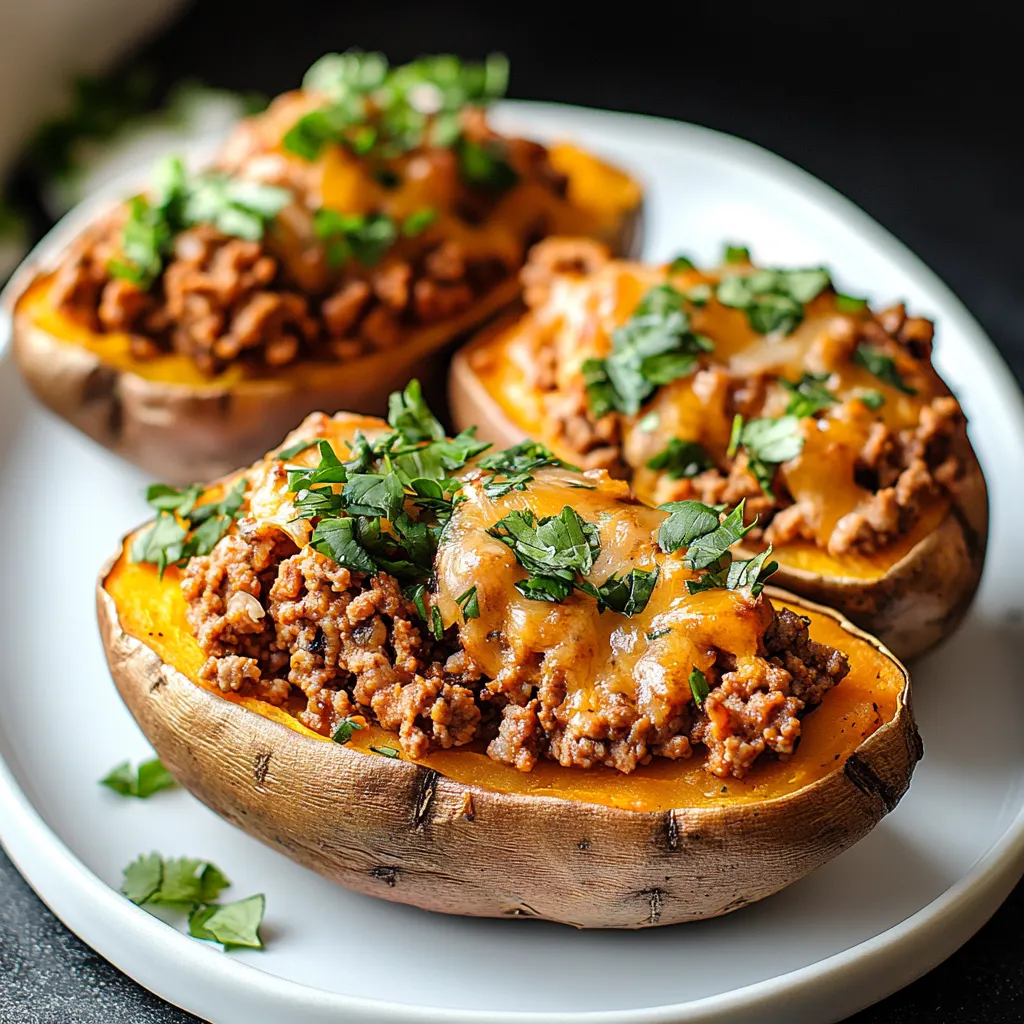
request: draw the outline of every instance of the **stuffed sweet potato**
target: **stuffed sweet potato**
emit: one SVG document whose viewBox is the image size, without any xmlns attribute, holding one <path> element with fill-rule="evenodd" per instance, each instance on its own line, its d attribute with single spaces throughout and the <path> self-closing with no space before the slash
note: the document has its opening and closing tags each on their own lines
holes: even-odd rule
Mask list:
<svg viewBox="0 0 1024 1024">
<path fill-rule="evenodd" d="M 738 562 L 727 551 L 742 526 L 742 508 L 726 515 L 696 501 L 663 512 L 642 504 L 606 473 L 569 470 L 538 444 L 490 453 L 467 432 L 448 440 L 413 388 L 393 400 L 389 423 L 344 414 L 312 416 L 265 460 L 206 489 L 152 488 L 158 518 L 129 537 L 99 578 L 98 611 L 107 658 L 122 697 L 172 773 L 199 798 L 244 830 L 345 886 L 389 899 L 467 915 L 538 917 L 585 927 L 643 927 L 720 915 L 777 891 L 860 839 L 902 797 L 920 752 L 905 670 L 883 647 L 832 612 L 762 587 L 774 567 L 763 554 Z"/>
<path fill-rule="evenodd" d="M 206 171 L 195 174 L 173 159 L 155 169 L 149 191 L 102 214 L 66 249 L 22 271 L 25 286 L 14 311 L 14 353 L 29 384 L 42 401 L 87 434 L 162 479 L 180 482 L 220 475 L 259 456 L 308 412 L 321 408 L 383 413 L 388 393 L 415 375 L 438 372 L 440 350 L 518 298 L 517 274 L 530 243 L 553 232 L 573 231 L 605 240 L 620 253 L 632 248 L 639 227 L 640 187 L 629 177 L 570 145 L 545 146 L 496 134 L 486 123 L 486 104 L 503 92 L 507 70 L 499 58 L 478 66 L 439 56 L 390 70 L 379 55 L 350 53 L 322 58 L 307 74 L 302 89 L 277 98 L 266 112 L 241 122 Z"/>
<path fill-rule="evenodd" d="M 641 499 L 655 505 L 690 498 L 732 505 L 743 498 L 751 531 L 740 545 L 771 543 L 781 586 L 840 611 L 908 659 L 950 634 L 969 606 L 981 575 L 987 536 L 987 493 L 981 470 L 967 437 L 964 413 L 931 364 L 933 325 L 898 306 L 874 314 L 863 300 L 836 293 L 825 269 L 769 270 L 753 267 L 745 250 L 735 249 L 721 269 L 703 273 L 685 259 L 663 267 L 610 260 L 607 250 L 588 240 L 551 240 L 538 246 L 524 272 L 528 313 L 483 334 L 456 356 L 449 379 L 455 425 L 478 422 L 482 438 L 508 445 L 528 434 L 547 442 L 562 458 L 628 479 Z"/>
</svg>

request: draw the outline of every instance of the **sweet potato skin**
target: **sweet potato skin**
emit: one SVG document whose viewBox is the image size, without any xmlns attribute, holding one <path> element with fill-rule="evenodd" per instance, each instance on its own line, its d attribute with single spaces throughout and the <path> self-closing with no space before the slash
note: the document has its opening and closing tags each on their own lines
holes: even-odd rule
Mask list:
<svg viewBox="0 0 1024 1024">
<path fill-rule="evenodd" d="M 551 797 L 501 793 L 451 780 L 423 766 L 311 738 L 197 685 L 121 626 L 115 602 L 103 585 L 110 565 L 101 574 L 96 596 L 100 629 L 112 675 L 123 700 L 171 773 L 200 800 L 244 831 L 335 882 L 356 891 L 436 911 L 482 917 L 534 917 L 586 928 L 641 928 L 719 916 L 772 894 L 842 852 L 869 832 L 905 793 L 921 749 L 912 711 L 907 674 L 895 716 L 871 735 L 846 762 L 818 781 L 790 795 L 753 804 L 640 812 Z"/>
<path fill-rule="evenodd" d="M 908 661 L 930 649 L 953 632 L 967 612 L 981 580 L 988 535 L 988 491 L 977 455 L 967 440 L 958 452 L 966 471 L 956 485 L 948 513 L 941 523 L 877 579 L 816 573 L 785 564 L 784 555 L 773 579 L 776 586 L 835 609 L 886 645 L 900 659 Z M 475 423 L 478 437 L 503 448 L 521 442 L 525 433 L 505 412 L 473 368 L 473 356 L 499 336 L 504 326 L 515 322 L 511 315 L 483 332 L 454 356 L 449 374 L 448 401 L 456 430 Z M 737 547 L 738 557 L 750 557 L 758 552 Z"/>
</svg>

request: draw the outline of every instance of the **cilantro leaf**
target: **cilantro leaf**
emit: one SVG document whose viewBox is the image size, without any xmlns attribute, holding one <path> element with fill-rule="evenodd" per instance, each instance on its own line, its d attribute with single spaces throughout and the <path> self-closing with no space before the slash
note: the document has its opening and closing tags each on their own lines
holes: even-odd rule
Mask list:
<svg viewBox="0 0 1024 1024">
<path fill-rule="evenodd" d="M 131 562 L 146 562 L 156 564 L 161 578 L 168 565 L 177 563 L 181 559 L 185 541 L 189 530 L 179 522 L 171 512 L 159 512 L 153 526 L 141 533 L 133 540 L 130 551 Z"/>
<path fill-rule="evenodd" d="M 460 177 L 467 186 L 493 193 L 500 193 L 508 190 L 518 183 L 519 177 L 507 159 L 507 146 L 503 139 L 489 139 L 479 143 L 462 136 L 456 147 Z"/>
<path fill-rule="evenodd" d="M 862 403 L 869 409 L 876 412 L 885 402 L 884 395 L 879 391 L 872 389 L 860 391 L 857 396 Z"/>
<path fill-rule="evenodd" d="M 588 358 L 581 364 L 581 375 L 587 391 L 590 409 L 596 420 L 616 410 L 618 402 L 616 390 L 610 379 L 604 359 Z"/>
<path fill-rule="evenodd" d="M 668 272 L 671 275 L 696 270 L 696 266 L 692 260 L 683 255 L 678 255 L 669 263 Z"/>
<path fill-rule="evenodd" d="M 536 574 L 515 583 L 516 589 L 527 598 L 552 603 L 560 603 L 568 598 L 575 588 L 573 582 L 562 577 L 544 574 Z"/>
<path fill-rule="evenodd" d="M 373 575 L 377 573 L 377 568 L 373 560 L 355 536 L 355 520 L 351 518 L 329 518 L 321 520 L 317 525 L 310 541 L 310 547 L 331 558 L 339 565 L 352 571 Z"/>
<path fill-rule="evenodd" d="M 374 752 L 393 759 L 398 758 L 400 751 L 396 748 L 384 746 L 385 747 L 377 747 L 371 746 L 369 749 Z"/>
<path fill-rule="evenodd" d="M 322 207 L 314 213 L 314 230 L 318 238 L 324 241 L 328 262 L 335 269 L 353 260 L 365 267 L 371 267 L 377 265 L 399 236 L 399 227 L 391 217 L 383 213 L 358 214 L 354 213 L 342 213 Z"/>
<path fill-rule="evenodd" d="M 835 303 L 837 311 L 844 313 L 857 313 L 863 311 L 867 305 L 867 299 L 863 298 L 859 298 L 837 292 L 835 298 Z"/>
<path fill-rule="evenodd" d="M 265 895 L 260 894 L 222 905 L 203 906 L 192 911 L 189 918 L 189 934 L 196 938 L 221 943 L 226 950 L 246 948 L 251 949 L 263 949 L 263 944 L 259 931 L 265 912 Z"/>
<path fill-rule="evenodd" d="M 750 262 L 750 252 L 748 248 L 744 246 L 732 244 L 727 244 L 724 249 L 723 258 L 724 262 L 731 264 L 746 263 Z"/>
<path fill-rule="evenodd" d="M 797 384 L 780 377 L 778 383 L 789 392 L 791 396 L 786 408 L 786 415 L 801 418 L 809 417 L 833 405 L 837 400 L 835 394 L 824 386 L 830 377 L 828 373 L 817 374 L 805 372 Z"/>
<path fill-rule="evenodd" d="M 388 520 L 394 520 L 402 513 L 405 501 L 405 490 L 396 472 L 384 474 L 350 474 L 342 492 L 342 497 L 346 511 L 351 515 L 378 516 Z"/>
<path fill-rule="evenodd" d="M 134 903 L 140 905 L 150 899 L 160 888 L 163 877 L 163 858 L 158 854 L 153 853 L 146 855 L 141 855 L 124 869 L 121 889 L 121 893 Z"/>
<path fill-rule="evenodd" d="M 853 358 L 854 363 L 863 367 L 880 380 L 907 395 L 916 395 L 918 391 L 904 382 L 893 358 L 874 346 L 861 342 L 854 351 Z"/>
<path fill-rule="evenodd" d="M 126 761 L 112 769 L 99 783 L 124 796 L 145 799 L 162 790 L 175 787 L 177 783 L 158 758 L 141 763 L 135 771 L 131 767 L 130 762 Z"/>
<path fill-rule="evenodd" d="M 340 720 L 331 736 L 332 741 L 336 743 L 342 744 L 349 743 L 354 731 L 362 730 L 364 727 L 361 723 L 350 717 L 347 717 Z"/>
<path fill-rule="evenodd" d="M 569 506 L 565 506 L 557 516 L 548 516 L 536 521 L 531 510 L 513 510 L 487 531 L 490 535 L 500 540 L 511 548 L 520 564 L 529 572 L 536 575 L 555 574 L 571 580 L 573 573 L 588 574 L 600 549 L 596 528 L 584 520 Z"/>
<path fill-rule="evenodd" d="M 699 538 L 716 530 L 720 524 L 719 515 L 721 507 L 709 506 L 695 499 L 662 504 L 660 508 L 671 513 L 659 528 L 658 542 L 662 551 L 670 553 L 688 546 Z"/>
<path fill-rule="evenodd" d="M 582 371 L 593 413 L 597 418 L 614 409 L 633 416 L 658 386 L 688 375 L 697 370 L 699 354 L 713 350 L 709 340 L 692 332 L 683 294 L 668 284 L 654 286 L 645 294 L 629 319 L 612 333 L 612 353 L 603 360 L 590 359 L 584 362 Z"/>
<path fill-rule="evenodd" d="M 656 566 L 654 570 L 632 569 L 622 578 L 613 573 L 597 590 L 600 608 L 606 607 L 617 613 L 630 617 L 644 611 L 656 585 L 660 570 Z"/>
<path fill-rule="evenodd" d="M 217 898 L 221 890 L 229 886 L 230 882 L 216 866 L 199 858 L 169 858 L 164 861 L 160 887 L 149 898 L 148 902 L 161 905 L 188 906 L 209 902 Z"/>
<path fill-rule="evenodd" d="M 722 278 L 716 289 L 717 300 L 723 305 L 745 311 L 752 329 L 762 334 L 780 333 L 789 335 L 799 325 L 804 315 L 803 307 L 830 285 L 830 274 L 823 268 L 793 270 L 761 269 L 749 274 L 731 274 Z"/>
<path fill-rule="evenodd" d="M 423 397 L 420 382 L 413 378 L 402 392 L 394 392 L 389 396 L 388 424 L 398 432 L 406 443 L 413 444 L 425 441 L 443 441 L 446 435 L 443 427 L 430 410 Z"/>
<path fill-rule="evenodd" d="M 480 613 L 478 599 L 477 588 L 474 584 L 462 594 L 456 598 L 456 602 L 463 614 L 464 621 L 468 622 L 469 620 L 478 618 Z"/>
<path fill-rule="evenodd" d="M 745 498 L 712 530 L 694 537 L 687 546 L 684 565 L 693 570 L 704 569 L 717 564 L 733 544 L 739 541 L 753 528 L 754 524 L 744 525 Z"/>
<path fill-rule="evenodd" d="M 671 438 L 664 450 L 647 461 L 647 468 L 657 471 L 664 471 L 670 479 L 690 478 L 696 476 L 714 465 L 701 445 L 695 441 L 676 438 Z"/>
<path fill-rule="evenodd" d="M 772 553 L 773 546 L 769 544 L 767 548 L 749 560 L 733 561 L 729 566 L 725 580 L 725 586 L 729 589 L 742 589 L 749 588 L 752 596 L 756 597 L 762 590 L 766 580 L 780 567 L 777 561 L 768 561 Z"/>
<path fill-rule="evenodd" d="M 764 493 L 771 499 L 775 499 L 771 484 L 778 465 L 797 457 L 803 449 L 804 439 L 799 417 L 787 415 L 777 419 L 760 418 L 747 421 L 742 427 L 739 444 L 747 452 L 749 468 Z"/>
<path fill-rule="evenodd" d="M 534 479 L 533 471 L 545 467 L 553 467 L 575 470 L 576 468 L 557 458 L 545 445 L 528 439 L 513 447 L 487 455 L 479 461 L 480 468 L 489 472 L 481 478 L 481 485 L 487 497 L 496 498 L 515 490 L 522 491 Z"/>
<path fill-rule="evenodd" d="M 307 450 L 318 445 L 320 439 L 314 438 L 302 440 L 296 442 L 292 445 L 282 449 L 276 454 L 275 459 L 282 461 L 288 461 Z"/>
<path fill-rule="evenodd" d="M 698 708 L 701 708 L 710 691 L 705 675 L 699 668 L 693 667 L 689 676 L 689 684 L 693 701 Z"/>
</svg>

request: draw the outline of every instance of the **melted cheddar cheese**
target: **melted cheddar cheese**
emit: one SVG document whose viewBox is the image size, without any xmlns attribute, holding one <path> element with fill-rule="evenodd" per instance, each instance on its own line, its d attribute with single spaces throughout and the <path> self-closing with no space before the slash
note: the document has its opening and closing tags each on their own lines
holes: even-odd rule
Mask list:
<svg viewBox="0 0 1024 1024">
<path fill-rule="evenodd" d="M 877 423 L 894 433 L 917 426 L 924 406 L 948 392 L 930 366 L 902 350 L 895 354 L 897 372 L 916 394 L 907 394 L 852 360 L 860 326 L 869 313 L 840 311 L 835 294 L 829 288 L 805 306 L 803 320 L 790 335 L 756 333 L 743 310 L 724 306 L 715 299 L 690 307 L 692 331 L 711 339 L 715 348 L 695 373 L 658 388 L 636 416 L 619 416 L 619 447 L 634 490 L 645 501 L 655 505 L 687 496 L 666 473 L 646 466 L 674 438 L 698 442 L 715 465 L 727 467 L 736 396 L 758 408 L 753 415 L 774 418 L 784 415 L 790 395 L 776 380 L 799 382 L 804 373 L 825 374 L 836 404 L 800 422 L 804 448 L 796 458 L 782 465 L 781 474 L 789 496 L 813 515 L 813 539 L 776 544 L 776 555 L 786 563 L 835 575 L 879 577 L 944 516 L 948 503 L 941 498 L 925 508 L 912 528 L 875 555 L 862 556 L 853 551 L 839 560 L 826 554 L 831 537 L 844 516 L 864 506 L 874 495 L 858 481 L 857 462 Z M 613 350 L 612 334 L 629 319 L 641 299 L 652 287 L 666 282 L 683 292 L 695 286 L 716 284 L 721 275 L 693 270 L 670 275 L 668 268 L 611 260 L 588 276 L 561 272 L 552 277 L 546 299 L 518 322 L 470 352 L 471 367 L 508 419 L 529 436 L 542 440 L 568 462 L 579 456 L 568 443 L 555 410 L 562 396 L 581 394 L 583 362 L 607 357 Z M 858 397 L 872 390 L 885 400 L 875 411 Z M 544 386 L 538 386 L 538 365 L 553 366 Z M 733 266 L 727 273 L 746 272 Z"/>
<path fill-rule="evenodd" d="M 656 717 L 677 695 L 691 665 L 709 666 L 713 651 L 727 650 L 740 660 L 755 653 L 773 612 L 766 598 L 721 589 L 690 596 L 683 585 L 690 574 L 679 556 L 660 553 L 654 536 L 665 514 L 633 501 L 625 485 L 602 474 L 545 469 L 528 490 L 488 499 L 471 469 L 465 484 L 466 501 L 457 508 L 437 560 L 437 600 L 446 624 L 458 624 L 461 645 L 496 678 L 516 670 L 518 659 L 539 648 L 564 677 L 575 709 L 582 715 L 600 696 L 599 689 L 623 693 Z M 760 763 L 745 778 L 722 781 L 705 773 L 701 756 L 675 762 L 659 758 L 628 775 L 606 768 L 569 769 L 544 761 L 527 774 L 488 758 L 480 745 L 425 754 L 416 761 L 464 784 L 503 792 L 558 797 L 640 811 L 747 803 L 794 793 L 832 771 L 869 736 L 898 713 L 904 680 L 898 666 L 831 617 L 795 604 L 794 610 L 810 618 L 812 638 L 846 652 L 852 671 L 804 723 L 799 751 L 792 759 Z M 592 599 L 572 597 L 560 606 L 525 600 L 513 587 L 524 574 L 508 547 L 488 534 L 489 527 L 513 509 L 529 508 L 538 516 L 557 514 L 568 501 L 597 528 L 602 548 L 588 577 L 599 584 L 613 571 L 660 566 L 660 578 L 644 611 L 631 619 L 614 613 L 597 614 Z M 187 618 L 179 570 L 171 566 L 160 579 L 155 566 L 129 561 L 130 538 L 101 585 L 116 605 L 120 628 L 200 687 L 318 742 L 329 739 L 302 726 L 291 703 L 279 708 L 251 697 L 223 693 L 200 675 L 205 658 Z M 248 516 L 260 523 L 271 523 L 301 544 L 304 534 L 296 531 L 282 461 L 269 456 L 246 471 Z M 285 442 L 324 437 L 339 457 L 346 458 L 356 429 L 374 437 L 386 429 L 380 421 L 359 417 L 314 415 Z M 400 747 L 397 737 L 372 724 L 352 735 L 350 746 L 366 753 Z M 455 599 L 469 587 L 477 586 L 480 617 L 464 621 Z M 288 460 L 289 465 L 316 465 L 319 455 L 313 447 Z M 203 500 L 217 500 L 231 480 L 208 489 Z"/>
</svg>

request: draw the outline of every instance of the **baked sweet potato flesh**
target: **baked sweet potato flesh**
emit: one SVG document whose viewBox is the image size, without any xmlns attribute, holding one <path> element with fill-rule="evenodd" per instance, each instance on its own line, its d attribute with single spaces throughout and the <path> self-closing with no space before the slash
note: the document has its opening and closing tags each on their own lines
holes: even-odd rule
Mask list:
<svg viewBox="0 0 1024 1024">
<path fill-rule="evenodd" d="M 224 818 L 301 863 L 351 889 L 433 910 L 476 916 L 536 917 L 584 927 L 643 927 L 717 916 L 769 895 L 800 878 L 864 836 L 902 797 L 921 751 L 910 704 L 908 675 L 886 649 L 833 612 L 782 592 L 768 591 L 774 604 L 809 618 L 811 637 L 846 653 L 851 671 L 802 722 L 801 742 L 789 760 L 760 760 L 742 779 L 713 777 L 700 756 L 674 761 L 659 757 L 626 775 L 608 768 L 568 768 L 542 759 L 527 773 L 493 760 L 478 745 L 430 752 L 415 760 L 371 751 L 400 752 L 399 738 L 371 724 L 342 746 L 305 727 L 288 710 L 251 697 L 223 694 L 202 681 L 205 658 L 187 618 L 179 571 L 172 567 L 160 578 L 154 566 L 129 560 L 130 537 L 98 580 L 98 611 L 103 641 L 115 683 L 133 715 L 175 777 Z M 372 431 L 380 422 L 347 418 L 341 428 Z"/>
<path fill-rule="evenodd" d="M 255 369 L 236 361 L 212 376 L 200 371 L 189 356 L 169 353 L 140 361 L 131 354 L 132 338 L 126 333 L 94 331 L 66 315 L 50 301 L 54 264 L 65 254 L 56 252 L 40 266 L 21 269 L 26 285 L 13 310 L 13 344 L 16 360 L 31 389 L 45 405 L 99 443 L 165 481 L 176 483 L 215 478 L 260 456 L 311 410 L 344 408 L 376 415 L 384 412 L 388 394 L 414 376 L 423 380 L 428 393 L 444 391 L 443 353 L 462 337 L 514 302 L 519 295 L 518 264 L 507 267 L 503 276 L 464 308 L 431 324 L 402 326 L 385 349 L 340 362 L 302 360 L 283 367 Z M 519 186 L 502 199 L 495 214 L 496 237 L 522 248 L 527 239 L 558 232 L 578 232 L 600 240 L 617 253 L 627 254 L 638 249 L 641 227 L 641 189 L 635 181 L 622 172 L 567 144 L 550 148 L 550 164 L 566 180 L 564 197 L 530 186 Z"/>
<path fill-rule="evenodd" d="M 745 321 L 744 313 L 712 301 L 692 311 L 694 328 L 717 344 L 698 373 L 659 387 L 634 416 L 607 415 L 580 448 L 567 421 L 587 418 L 580 366 L 587 357 L 608 355 L 610 326 L 624 321 L 647 289 L 667 281 L 681 288 L 713 285 L 719 276 L 695 271 L 671 275 L 663 268 L 600 259 L 590 278 L 579 272 L 547 274 L 543 296 L 527 315 L 513 314 L 491 326 L 456 354 L 449 375 L 449 400 L 455 427 L 476 423 L 480 437 L 506 447 L 528 436 L 543 441 L 566 461 L 606 466 L 629 479 L 640 499 L 656 504 L 698 495 L 690 481 L 647 466 L 672 437 L 698 441 L 727 476 L 735 461 L 727 455 L 734 409 L 768 389 L 761 416 L 781 417 L 786 409 L 787 392 L 771 393 L 772 381 L 780 377 L 796 382 L 807 371 L 817 371 L 851 408 L 850 439 L 834 436 L 847 427 L 840 411 L 806 422 L 833 428 L 811 430 L 800 457 L 782 467 L 795 504 L 803 497 L 819 517 L 817 538 L 766 535 L 781 566 L 773 580 L 780 586 L 840 611 L 907 660 L 947 637 L 965 615 L 980 581 L 987 541 L 987 491 L 981 468 L 964 430 L 962 413 L 954 406 L 960 426 L 938 442 L 957 467 L 956 476 L 911 505 L 916 517 L 900 533 L 865 550 L 852 546 L 839 554 L 829 546 L 830 535 L 848 514 L 881 501 L 862 485 L 857 453 L 874 421 L 909 448 L 926 428 L 918 412 L 936 398 L 956 404 L 926 358 L 916 364 L 918 394 L 911 395 L 885 383 L 849 359 L 850 341 L 867 313 L 842 313 L 830 289 L 807 305 L 803 321 L 789 337 L 758 336 Z M 906 317 L 900 308 L 866 320 L 876 335 L 881 323 L 926 324 Z M 882 396 L 884 403 L 875 412 L 850 399 L 860 392 Z M 748 512 L 761 499 L 753 477 L 749 478 Z M 543 331 L 556 323 L 555 358 Z M 554 383 L 546 368 L 555 362 Z M 888 492 L 902 494 L 898 481 Z"/>
</svg>

